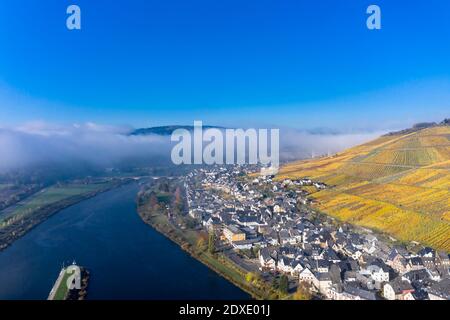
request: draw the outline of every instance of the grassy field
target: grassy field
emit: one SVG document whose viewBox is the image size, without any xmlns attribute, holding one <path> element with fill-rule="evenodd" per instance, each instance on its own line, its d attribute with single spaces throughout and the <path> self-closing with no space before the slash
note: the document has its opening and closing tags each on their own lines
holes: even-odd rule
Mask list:
<svg viewBox="0 0 450 320">
<path fill-rule="evenodd" d="M 20 202 L 1 211 L 0 212 L 0 250 L 4 249 L 37 225 L 45 220 L 52 215 L 67 207 L 94 196 L 101 192 L 106 191 L 130 181 L 129 179 L 108 179 L 100 183 L 84 184 L 75 184 L 75 183 L 60 185 L 56 185 L 42 190 L 32 195 Z"/>
<path fill-rule="evenodd" d="M 69 273 L 65 272 L 58 288 L 57 289 L 53 300 L 65 300 L 66 295 L 68 291 L 67 282 L 68 279 L 70 275 Z"/>
<path fill-rule="evenodd" d="M 297 162 L 289 164 L 281 169 L 278 179 L 307 177 L 324 182 L 329 185 L 329 189 L 312 193 L 318 209 L 342 220 L 388 233 L 403 241 L 415 240 L 439 249 L 450 251 L 450 126 L 438 126 L 412 133 L 385 136 L 360 146 L 355 147 L 330 157 Z"/>
<path fill-rule="evenodd" d="M 28 198 L 10 209 L 5 211 L 0 217 L 0 228 L 5 225 L 21 219 L 26 216 L 32 214 L 37 210 L 46 206 L 74 197 L 83 195 L 101 190 L 110 186 L 108 182 L 107 183 L 87 185 L 75 184 L 60 186 L 56 186 L 50 187 L 39 192 Z"/>
</svg>

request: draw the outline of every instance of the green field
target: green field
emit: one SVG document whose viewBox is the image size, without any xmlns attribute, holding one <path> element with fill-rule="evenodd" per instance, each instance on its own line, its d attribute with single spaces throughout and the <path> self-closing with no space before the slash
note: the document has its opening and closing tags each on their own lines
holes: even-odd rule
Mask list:
<svg viewBox="0 0 450 320">
<path fill-rule="evenodd" d="M 87 185 L 77 184 L 61 186 L 53 186 L 46 189 L 42 190 L 9 209 L 3 211 L 0 217 L 0 228 L 11 222 L 31 214 L 37 210 L 52 204 L 77 196 L 81 196 L 107 188 L 111 185 L 109 182 L 98 184 L 93 184 Z"/>
<path fill-rule="evenodd" d="M 14 205 L 0 211 L 0 250 L 4 249 L 37 225 L 63 209 L 103 192 L 119 186 L 130 181 L 129 179 L 109 179 L 87 183 L 68 183 L 60 185 L 56 185 L 43 189 Z"/>
<path fill-rule="evenodd" d="M 67 283 L 68 277 L 69 279 L 70 274 L 66 272 L 64 272 L 64 275 L 61 282 L 58 287 L 53 300 L 65 300 L 66 295 L 68 291 Z"/>
</svg>

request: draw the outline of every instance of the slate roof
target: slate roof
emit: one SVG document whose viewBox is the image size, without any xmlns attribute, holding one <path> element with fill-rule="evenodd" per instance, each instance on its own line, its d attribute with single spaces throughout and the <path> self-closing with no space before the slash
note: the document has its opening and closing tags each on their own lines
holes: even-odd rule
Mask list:
<svg viewBox="0 0 450 320">
<path fill-rule="evenodd" d="M 320 281 L 331 281 L 331 277 L 329 273 L 328 272 L 324 272 L 322 273 L 317 273 L 315 274 L 316 278 Z"/>
<path fill-rule="evenodd" d="M 351 284 L 344 284 L 344 288 L 343 286 L 344 292 L 345 292 L 354 296 L 356 296 L 366 300 L 377 300 L 377 298 L 376 293 L 372 291 L 366 290 L 358 286 Z"/>
<path fill-rule="evenodd" d="M 415 281 L 423 281 L 429 279 L 430 277 L 429 273 L 425 269 L 422 269 L 418 270 L 413 270 L 408 272 L 403 275 L 403 277 L 407 278 L 408 280 L 412 282 Z"/>
<path fill-rule="evenodd" d="M 434 295 L 441 297 L 445 299 L 450 300 L 450 279 L 448 278 L 447 278 L 431 286 L 428 290 L 428 292 Z"/>
<path fill-rule="evenodd" d="M 408 260 L 408 261 L 411 265 L 416 266 L 423 266 L 423 263 L 421 258 L 419 257 L 414 257 L 409 259 Z"/>
<path fill-rule="evenodd" d="M 414 290 L 414 289 L 411 284 L 407 281 L 402 279 L 401 277 L 397 277 L 392 281 L 389 282 L 395 293 L 396 294 L 400 294 L 405 291 L 407 291 Z"/>
<path fill-rule="evenodd" d="M 424 256 L 429 254 L 431 253 L 434 257 L 435 255 L 435 250 L 429 247 L 426 247 L 422 249 L 417 253 L 421 256 Z"/>
</svg>

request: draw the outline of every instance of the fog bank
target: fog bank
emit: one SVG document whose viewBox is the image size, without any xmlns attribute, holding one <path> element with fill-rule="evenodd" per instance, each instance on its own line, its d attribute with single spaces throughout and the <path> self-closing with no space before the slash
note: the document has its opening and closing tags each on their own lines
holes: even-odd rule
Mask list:
<svg viewBox="0 0 450 320">
<path fill-rule="evenodd" d="M 38 122 L 34 122 L 11 128 L 0 128 L 0 171 L 4 172 L 10 170 L 24 168 L 28 166 L 43 165 L 73 164 L 80 163 L 102 167 L 117 166 L 132 161 L 139 160 L 141 164 L 151 165 L 154 158 L 163 159 L 169 163 L 171 149 L 174 145 L 170 140 L 170 136 L 151 135 L 139 136 L 127 135 L 133 129 L 129 127 L 108 126 L 92 123 L 61 125 Z M 280 129 L 280 161 L 289 161 L 338 152 L 350 147 L 372 140 L 384 132 L 327 134 L 327 133 L 314 134 L 302 131 L 287 129 Z"/>
</svg>

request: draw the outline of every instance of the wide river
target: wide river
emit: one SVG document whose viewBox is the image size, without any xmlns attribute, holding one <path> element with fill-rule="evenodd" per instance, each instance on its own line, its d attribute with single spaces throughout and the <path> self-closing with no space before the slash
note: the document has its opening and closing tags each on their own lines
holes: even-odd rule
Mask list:
<svg viewBox="0 0 450 320">
<path fill-rule="evenodd" d="M 249 299 L 247 294 L 216 274 L 181 250 L 178 246 L 142 222 L 136 211 L 135 199 L 139 186 L 133 183 L 99 195 L 63 210 L 39 225 L 0 253 L 0 299 L 46 299 L 58 275 L 62 265 L 70 263 L 74 260 L 80 265 L 87 267 L 92 272 L 87 295 L 89 299 Z"/>
</svg>

